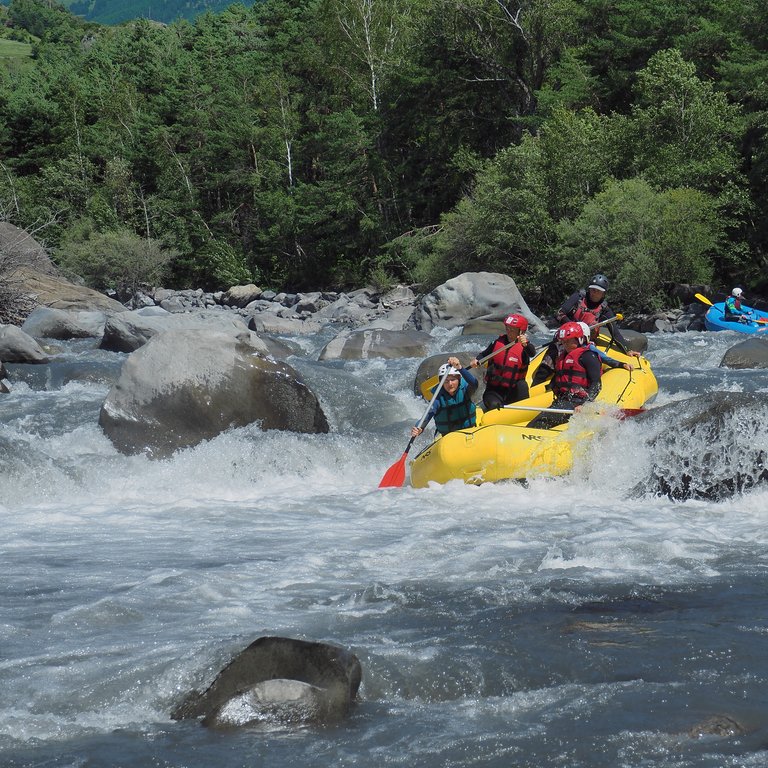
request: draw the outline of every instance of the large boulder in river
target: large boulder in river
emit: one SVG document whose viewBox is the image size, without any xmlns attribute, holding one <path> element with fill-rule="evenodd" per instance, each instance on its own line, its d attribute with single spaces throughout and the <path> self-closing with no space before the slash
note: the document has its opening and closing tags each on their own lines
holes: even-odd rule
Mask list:
<svg viewBox="0 0 768 768">
<path fill-rule="evenodd" d="M 251 725 L 287 724 L 324 724 L 336 722 L 347 714 L 357 694 L 362 675 L 361 665 L 354 654 L 336 645 L 279 637 L 261 637 L 238 654 L 218 675 L 205 692 L 192 692 L 171 714 L 175 720 L 201 718 L 204 725 L 215 728 L 232 728 Z"/>
<path fill-rule="evenodd" d="M 27 317 L 22 326 L 23 331 L 36 338 L 47 338 L 61 340 L 77 338 L 101 338 L 104 332 L 106 320 L 106 315 L 103 311 L 81 310 L 64 310 L 43 306 L 39 306 Z"/>
<path fill-rule="evenodd" d="M 699 499 L 719 501 L 764 484 L 768 481 L 768 443 L 765 426 L 768 409 L 768 395 L 756 393 L 713 392 L 646 411 L 633 418 L 633 422 L 642 423 L 644 437 L 650 457 L 649 475 L 633 490 L 636 495 L 664 495 L 676 500 Z"/>
<path fill-rule="evenodd" d="M 750 337 L 728 349 L 720 362 L 720 366 L 736 369 L 768 368 L 768 340 L 761 335 Z"/>
<path fill-rule="evenodd" d="M 646 335 L 640 332 L 628 329 L 621 329 L 621 333 L 627 343 L 627 349 L 641 353 L 646 352 L 648 345 L 648 340 Z"/>
<path fill-rule="evenodd" d="M 529 321 L 531 332 L 547 333 L 547 327 L 529 308 L 512 278 L 500 273 L 477 272 L 473 273 L 464 273 L 440 285 L 424 297 L 413 313 L 412 321 L 418 329 L 429 331 L 436 326 L 451 328 L 462 326 L 471 320 L 480 319 L 499 321 L 511 312 L 523 314 Z"/>
<path fill-rule="evenodd" d="M 0 362 L 18 363 L 44 364 L 49 362 L 48 356 L 35 340 L 29 335 L 16 326 L 8 325 L 0 325 Z"/>
<path fill-rule="evenodd" d="M 172 313 L 160 307 L 155 306 L 132 311 L 128 311 L 108 318 L 105 324 L 100 348 L 120 352 L 132 352 L 144 345 L 151 338 L 159 333 L 170 330 L 184 330 L 199 329 L 205 331 L 216 330 L 231 334 L 245 332 L 247 328 L 244 320 L 240 315 L 215 310 L 190 313 Z M 263 335 L 256 334 L 264 343 L 269 354 L 277 358 L 284 358 L 296 353 L 296 350 L 290 345 Z"/>
<path fill-rule="evenodd" d="M 255 332 L 282 335 L 312 335 L 318 333 L 322 328 L 322 324 L 312 319 L 285 318 L 271 312 L 262 312 L 251 316 L 248 322 L 248 327 Z"/>
<path fill-rule="evenodd" d="M 159 307 L 153 307 L 131 311 L 127 311 L 107 318 L 100 347 L 105 350 L 119 352 L 133 352 L 141 347 L 154 336 L 164 331 L 175 330 L 215 330 L 233 334 L 247 331 L 247 327 L 243 318 L 230 312 L 214 311 L 201 311 L 193 313 L 172 313 Z"/>
<path fill-rule="evenodd" d="M 211 438 L 227 429 L 259 422 L 264 429 L 277 429 L 308 433 L 328 432 L 328 423 L 316 397 L 289 365 L 268 359 L 266 345 L 248 330 L 238 334 L 194 329 L 163 332 L 155 336 L 127 359 L 118 380 L 109 393 L 101 409 L 99 423 L 116 448 L 126 454 L 145 452 L 160 457 Z"/>
<path fill-rule="evenodd" d="M 354 331 L 346 330 L 329 342 L 320 353 L 319 360 L 333 360 L 337 359 L 356 360 L 376 358 L 395 359 L 406 357 L 423 357 L 432 339 L 428 333 L 412 330 L 400 331 L 381 329 L 369 329 Z"/>
</svg>

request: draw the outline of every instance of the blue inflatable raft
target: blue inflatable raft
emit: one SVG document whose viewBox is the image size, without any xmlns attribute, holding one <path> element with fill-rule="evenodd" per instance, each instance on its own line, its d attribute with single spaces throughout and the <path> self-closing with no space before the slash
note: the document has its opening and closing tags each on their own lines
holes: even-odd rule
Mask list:
<svg viewBox="0 0 768 768">
<path fill-rule="evenodd" d="M 768 313 L 745 306 L 741 307 L 746 311 L 753 312 L 748 322 L 739 322 L 724 319 L 724 302 L 716 302 L 708 310 L 704 319 L 706 329 L 712 331 L 730 330 L 746 334 L 768 334 Z"/>
</svg>

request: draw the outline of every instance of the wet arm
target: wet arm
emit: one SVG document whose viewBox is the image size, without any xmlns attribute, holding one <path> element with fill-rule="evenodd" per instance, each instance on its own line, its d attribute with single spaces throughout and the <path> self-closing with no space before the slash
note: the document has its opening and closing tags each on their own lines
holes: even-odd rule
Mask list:
<svg viewBox="0 0 768 768">
<path fill-rule="evenodd" d="M 558 320 L 562 322 L 568 319 L 571 319 L 571 315 L 581 297 L 578 291 L 567 299 L 558 312 L 557 315 Z"/>
<path fill-rule="evenodd" d="M 601 365 L 599 356 L 590 350 L 581 355 L 581 362 L 585 369 L 588 381 L 587 392 L 589 400 L 594 400 L 601 388 Z"/>
</svg>

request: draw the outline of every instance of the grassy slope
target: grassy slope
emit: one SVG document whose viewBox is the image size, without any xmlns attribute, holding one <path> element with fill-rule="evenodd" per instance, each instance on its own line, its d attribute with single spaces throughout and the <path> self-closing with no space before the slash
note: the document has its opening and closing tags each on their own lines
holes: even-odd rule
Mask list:
<svg viewBox="0 0 768 768">
<path fill-rule="evenodd" d="M 30 56 L 32 50 L 31 45 L 15 41 L 4 39 L 0 39 L 0 59 L 17 59 Z"/>
</svg>

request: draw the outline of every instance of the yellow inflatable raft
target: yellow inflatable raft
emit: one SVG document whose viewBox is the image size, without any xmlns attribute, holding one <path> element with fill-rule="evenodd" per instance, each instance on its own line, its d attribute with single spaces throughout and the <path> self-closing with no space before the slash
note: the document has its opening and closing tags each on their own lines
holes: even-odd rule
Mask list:
<svg viewBox="0 0 768 768">
<path fill-rule="evenodd" d="M 472 484 L 510 479 L 523 479 L 546 475 L 552 476 L 566 474 L 572 468 L 575 450 L 587 450 L 593 433 L 586 425 L 588 420 L 579 420 L 580 427 L 568 423 L 549 429 L 531 429 L 526 426 L 540 409 L 551 406 L 553 396 L 544 383 L 531 388 L 531 398 L 485 414 L 478 408 L 478 426 L 439 437 L 410 462 L 411 484 L 415 487 L 425 487 L 431 482 L 444 483 L 457 478 Z M 633 414 L 655 399 L 659 387 L 647 359 L 631 357 L 611 348 L 610 356 L 623 362 L 630 362 L 636 367 L 631 371 L 621 368 L 606 369 L 603 373 L 601 391 L 593 404 L 587 404 L 583 411 L 607 414 Z M 530 380 L 543 357 L 543 351 L 532 361 L 528 374 Z"/>
</svg>

